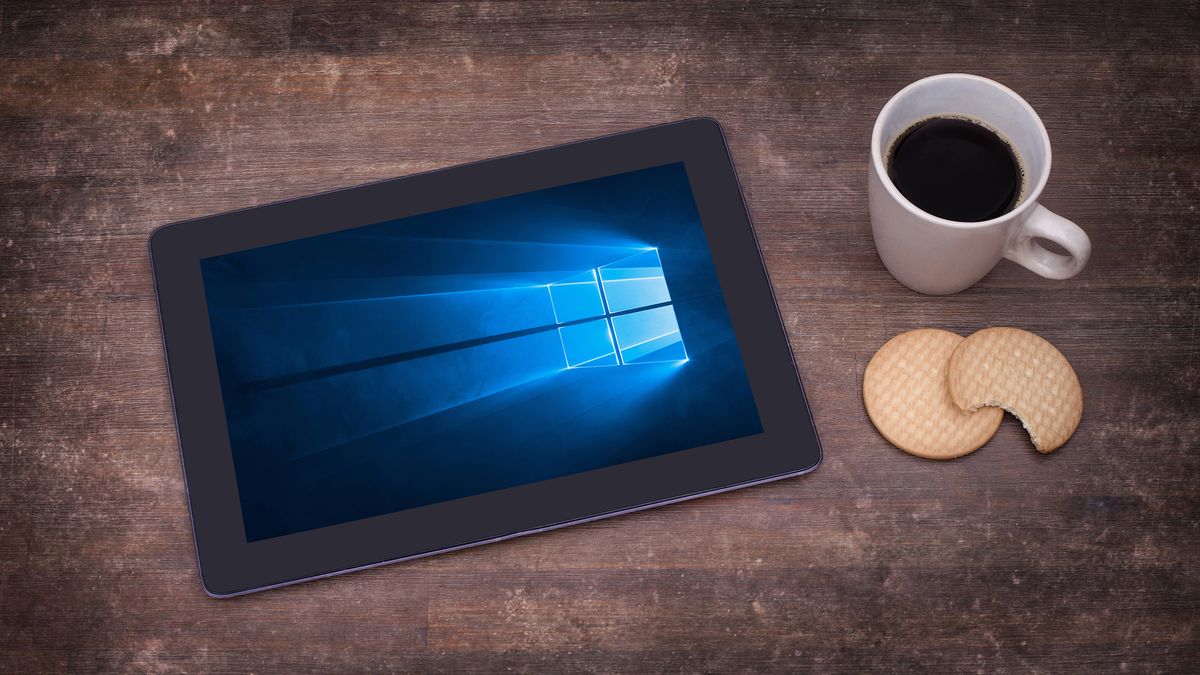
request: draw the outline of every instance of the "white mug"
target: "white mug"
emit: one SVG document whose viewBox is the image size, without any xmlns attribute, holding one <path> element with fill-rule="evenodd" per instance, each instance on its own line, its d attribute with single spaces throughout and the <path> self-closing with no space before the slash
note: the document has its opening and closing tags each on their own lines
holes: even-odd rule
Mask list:
<svg viewBox="0 0 1200 675">
<path fill-rule="evenodd" d="M 992 80 L 968 74 L 942 74 L 915 81 L 893 96 L 881 110 L 873 129 L 868 185 L 872 230 L 879 255 L 890 273 L 905 286 L 922 293 L 940 295 L 963 291 L 984 277 L 1003 258 L 1007 258 L 1045 277 L 1065 280 L 1083 270 L 1091 251 L 1090 239 L 1080 227 L 1037 203 L 1050 173 L 1051 151 L 1047 132 L 1036 112 L 1013 91 Z M 888 177 L 885 157 L 896 137 L 920 120 L 939 115 L 965 116 L 981 122 L 1008 140 L 1018 154 L 1025 171 L 1025 192 L 1014 209 L 994 219 L 978 222 L 959 222 L 941 218 L 923 211 L 906 199 Z M 1060 245 L 1070 255 L 1062 255 L 1045 249 L 1035 239 L 1046 239 Z"/>
</svg>

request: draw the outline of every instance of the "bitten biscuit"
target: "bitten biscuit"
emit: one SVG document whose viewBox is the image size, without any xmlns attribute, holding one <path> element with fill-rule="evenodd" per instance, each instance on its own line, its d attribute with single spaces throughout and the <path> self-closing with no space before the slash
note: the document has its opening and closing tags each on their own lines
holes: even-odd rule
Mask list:
<svg viewBox="0 0 1200 675">
<path fill-rule="evenodd" d="M 1065 357 L 1049 342 L 1037 335 L 1020 329 L 1000 327 L 978 331 L 960 343 L 949 358 L 947 383 L 951 398 L 959 409 L 969 411 L 984 406 L 998 406 L 1012 413 L 1021 421 L 1039 452 L 1050 453 L 1065 443 L 1076 429 L 1082 416 L 1083 400 L 1081 387 L 1077 375 Z"/>
<path fill-rule="evenodd" d="M 880 348 L 866 368 L 863 381 L 863 398 L 870 419 L 882 435 L 895 446 L 918 457 L 933 459 L 950 459 L 970 453 L 988 441 L 997 430 L 1003 415 L 1001 408 L 985 408 L 972 413 L 963 412 L 952 402 L 946 387 L 946 369 L 949 357 L 964 339 L 953 333 L 936 329 L 919 329 L 895 336 Z"/>
</svg>

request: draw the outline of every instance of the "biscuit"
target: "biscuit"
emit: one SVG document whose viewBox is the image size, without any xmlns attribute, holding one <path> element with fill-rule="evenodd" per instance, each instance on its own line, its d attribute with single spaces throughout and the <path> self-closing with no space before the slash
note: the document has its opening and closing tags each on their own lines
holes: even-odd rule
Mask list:
<svg viewBox="0 0 1200 675">
<path fill-rule="evenodd" d="M 1037 450 L 1042 453 L 1050 453 L 1065 443 L 1076 429 L 1082 416 L 1083 398 L 1078 377 L 1068 361 L 1051 343 L 1032 333 L 1015 328 L 997 327 L 978 331 L 958 345 L 949 359 L 947 385 L 952 399 L 958 408 L 968 411 L 984 406 L 998 406 L 1014 414 L 1023 424 Z"/>
<path fill-rule="evenodd" d="M 959 335 L 939 329 L 918 329 L 895 336 L 879 349 L 866 368 L 863 379 L 863 397 L 868 415 L 881 434 L 896 447 L 915 456 L 932 459 L 950 459 L 968 454 L 985 444 L 995 433 L 1003 416 L 1001 408 L 985 408 L 975 412 L 965 413 L 953 404 L 946 387 L 946 369 L 949 357 L 963 340 Z"/>
</svg>

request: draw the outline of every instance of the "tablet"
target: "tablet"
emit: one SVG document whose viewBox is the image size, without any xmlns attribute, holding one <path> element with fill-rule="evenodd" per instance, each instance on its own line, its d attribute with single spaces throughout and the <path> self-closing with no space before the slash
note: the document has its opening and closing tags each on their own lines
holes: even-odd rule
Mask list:
<svg viewBox="0 0 1200 675">
<path fill-rule="evenodd" d="M 721 129 L 713 119 L 694 119 L 164 226 L 150 236 L 150 250 L 201 577 L 207 593 L 222 597 L 466 547 L 800 474 L 818 466 L 820 447 Z"/>
</svg>

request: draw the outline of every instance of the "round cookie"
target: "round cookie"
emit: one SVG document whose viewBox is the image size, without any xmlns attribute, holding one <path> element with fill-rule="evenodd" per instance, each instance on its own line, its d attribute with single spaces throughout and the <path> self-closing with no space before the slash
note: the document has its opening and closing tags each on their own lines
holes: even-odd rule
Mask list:
<svg viewBox="0 0 1200 675">
<path fill-rule="evenodd" d="M 964 338 L 951 332 L 935 329 L 918 329 L 895 336 L 879 349 L 866 368 L 863 379 L 863 398 L 870 419 L 882 435 L 895 446 L 918 457 L 933 459 L 951 459 L 965 455 L 984 445 L 996 432 L 1003 415 L 1001 408 L 987 408 L 967 414 L 954 405 L 946 388 L 946 370 L 948 359 Z"/>
<path fill-rule="evenodd" d="M 963 341 L 954 351 L 949 360 L 947 384 L 952 399 L 958 408 L 969 411 L 984 406 L 998 406 L 1018 416 L 1039 453 L 1050 453 L 1068 440 L 1080 422 L 1083 404 L 1082 390 L 1077 376 L 1067 359 L 1050 343 L 1036 334 L 1015 328 L 997 327 L 978 331 Z"/>
</svg>

